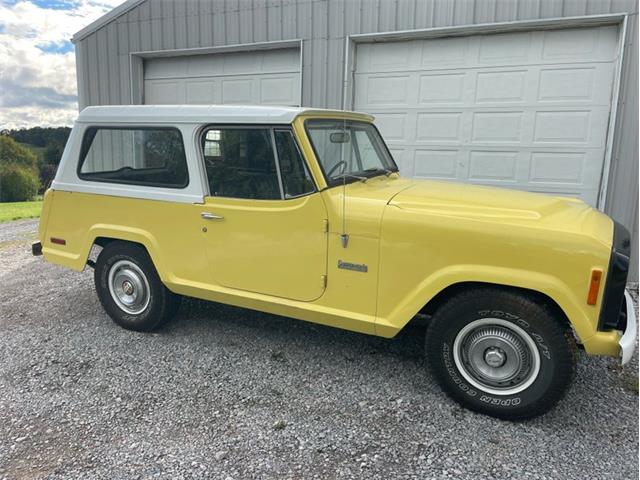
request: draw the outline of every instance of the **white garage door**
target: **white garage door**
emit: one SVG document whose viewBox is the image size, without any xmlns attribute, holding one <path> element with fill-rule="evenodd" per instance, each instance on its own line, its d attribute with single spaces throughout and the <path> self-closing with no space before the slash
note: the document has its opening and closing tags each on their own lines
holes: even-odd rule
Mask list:
<svg viewBox="0 0 640 480">
<path fill-rule="evenodd" d="M 403 174 L 414 177 L 448 179 L 580 197 L 594 206 L 597 201 L 603 165 L 617 49 L 617 26 L 592 28 L 540 31 L 409 41 L 361 44 L 357 47 L 356 58 L 354 108 L 374 114 Z"/>
<path fill-rule="evenodd" d="M 300 51 L 296 48 L 284 49 L 170 57 L 145 60 L 144 69 L 144 103 L 149 104 L 258 104 L 298 106 L 300 102 Z"/>
</svg>

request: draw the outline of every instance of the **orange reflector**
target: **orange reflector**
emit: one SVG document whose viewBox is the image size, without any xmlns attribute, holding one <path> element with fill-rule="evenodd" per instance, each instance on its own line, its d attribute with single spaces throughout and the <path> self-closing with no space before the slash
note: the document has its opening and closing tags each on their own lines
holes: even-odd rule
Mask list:
<svg viewBox="0 0 640 480">
<path fill-rule="evenodd" d="M 62 245 L 66 245 L 66 240 L 59 238 L 51 237 L 50 239 L 51 243 L 56 244 Z"/>
<path fill-rule="evenodd" d="M 595 305 L 597 302 L 600 284 L 602 277 L 602 270 L 594 269 L 591 273 L 591 277 L 589 290 L 587 300 L 587 305 Z"/>
</svg>

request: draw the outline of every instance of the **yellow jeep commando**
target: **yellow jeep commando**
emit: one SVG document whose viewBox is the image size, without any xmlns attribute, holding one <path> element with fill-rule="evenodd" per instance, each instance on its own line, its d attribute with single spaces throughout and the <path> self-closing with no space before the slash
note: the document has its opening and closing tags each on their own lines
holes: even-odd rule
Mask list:
<svg viewBox="0 0 640 480">
<path fill-rule="evenodd" d="M 96 293 L 108 315 L 124 329 L 153 331 L 176 314 L 182 295 L 238 306 L 387 338 L 393 337 L 420 313 L 429 319 L 425 341 L 426 355 L 435 378 L 455 400 L 474 410 L 505 419 L 523 419 L 544 413 L 561 398 L 573 376 L 575 339 L 588 354 L 620 356 L 623 364 L 629 361 L 635 347 L 636 321 L 633 305 L 625 289 L 630 253 L 629 231 L 579 200 L 495 188 L 402 178 L 371 116 L 359 113 L 301 108 L 249 106 L 111 106 L 85 108 L 77 119 L 52 186 L 46 193 L 34 254 L 42 253 L 47 261 L 79 271 L 94 266 Z M 89 251 L 100 251 L 94 263 Z"/>
</svg>

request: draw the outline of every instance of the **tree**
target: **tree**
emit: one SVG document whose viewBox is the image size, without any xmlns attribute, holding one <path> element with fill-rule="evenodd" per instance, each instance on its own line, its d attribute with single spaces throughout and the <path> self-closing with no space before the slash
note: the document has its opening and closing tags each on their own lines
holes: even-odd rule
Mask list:
<svg viewBox="0 0 640 480">
<path fill-rule="evenodd" d="M 37 174 L 34 170 L 14 163 L 0 164 L 0 202 L 12 202 L 29 201 L 33 199 L 37 193 L 39 186 L 39 182 Z"/>
<path fill-rule="evenodd" d="M 45 147 L 53 142 L 64 146 L 72 129 L 68 127 L 33 127 L 27 129 L 9 130 L 7 134 L 20 143 L 32 145 L 38 147 Z"/>
<path fill-rule="evenodd" d="M 20 166 L 37 173 L 38 164 L 36 155 L 28 149 L 20 145 L 10 137 L 4 136 L 0 136 L 0 166 L 6 166 L 11 164 Z"/>
<path fill-rule="evenodd" d="M 48 144 L 44 152 L 43 159 L 43 163 L 55 166 L 59 164 L 62 154 L 64 150 L 64 146 L 56 142 Z"/>
</svg>

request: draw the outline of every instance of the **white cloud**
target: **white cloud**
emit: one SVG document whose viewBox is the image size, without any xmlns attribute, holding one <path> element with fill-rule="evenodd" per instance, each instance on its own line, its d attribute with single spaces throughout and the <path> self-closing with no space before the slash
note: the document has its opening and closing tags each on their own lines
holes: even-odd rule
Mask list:
<svg viewBox="0 0 640 480">
<path fill-rule="evenodd" d="M 0 0 L 0 129 L 34 126 L 61 125 L 70 125 L 77 114 L 76 90 L 75 55 L 69 41 L 74 34 L 124 0 L 30 1 L 19 1 L 15 3 Z"/>
</svg>

